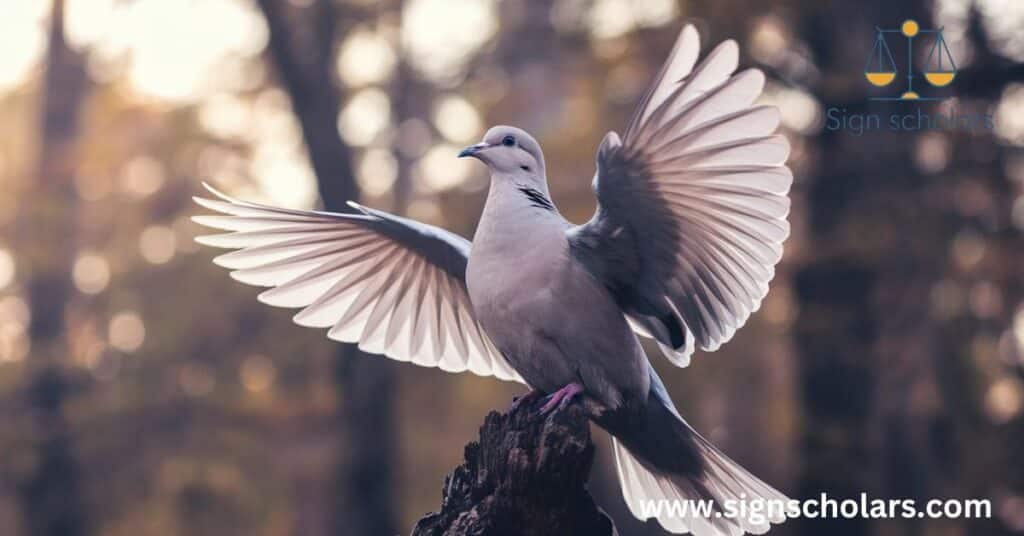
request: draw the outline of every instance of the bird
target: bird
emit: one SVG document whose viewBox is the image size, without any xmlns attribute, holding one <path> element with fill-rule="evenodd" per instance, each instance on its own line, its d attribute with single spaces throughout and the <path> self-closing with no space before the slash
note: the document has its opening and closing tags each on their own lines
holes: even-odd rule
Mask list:
<svg viewBox="0 0 1024 536">
<path fill-rule="evenodd" d="M 669 533 L 711 536 L 763 533 L 787 516 L 775 507 L 759 515 L 718 515 L 741 501 L 788 501 L 787 497 L 731 460 L 684 421 L 641 345 L 640 338 L 650 338 L 673 365 L 686 368 L 696 348 L 711 353 L 730 338 L 762 304 L 789 233 L 789 143 L 777 130 L 782 115 L 775 106 L 756 104 L 766 80 L 757 68 L 737 72 L 740 50 L 733 39 L 720 43 L 698 63 L 701 39 L 693 25 L 685 25 L 653 83 L 642 97 L 622 136 L 609 131 L 598 146 L 593 184 L 598 206 L 590 221 L 577 225 L 563 218 L 551 197 L 541 145 L 528 133 L 512 126 L 495 126 L 457 156 L 479 160 L 490 172 L 489 190 L 472 242 L 446 230 L 351 202 L 349 212 L 291 210 L 235 199 L 207 186 L 214 198 L 194 198 L 199 205 L 220 214 L 194 216 L 196 223 L 227 232 L 195 238 L 201 244 L 234 250 L 213 259 L 240 282 L 269 288 L 257 296 L 263 304 L 300 309 L 293 321 L 302 326 L 328 329 L 329 339 L 356 344 L 365 352 L 453 372 L 465 371 L 526 384 L 530 396 L 546 396 L 541 415 L 580 399 L 594 422 L 610 433 L 623 496 L 632 514 L 641 519 L 655 518 Z M 667 508 L 651 511 L 655 502 L 699 500 L 713 504 L 716 515 Z"/>
</svg>

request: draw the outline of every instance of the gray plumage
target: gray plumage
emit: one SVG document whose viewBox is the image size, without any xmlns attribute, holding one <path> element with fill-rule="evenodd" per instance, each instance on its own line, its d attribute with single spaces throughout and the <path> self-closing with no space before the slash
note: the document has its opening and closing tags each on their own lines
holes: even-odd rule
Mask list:
<svg viewBox="0 0 1024 536">
<path fill-rule="evenodd" d="M 214 260 L 242 282 L 270 287 L 259 299 L 271 305 L 302 308 L 294 320 L 301 325 L 329 328 L 328 336 L 398 360 L 522 382 L 549 394 L 571 383 L 580 384 L 595 421 L 613 435 L 619 475 L 626 501 L 634 515 L 645 517 L 643 501 L 709 499 L 721 508 L 727 501 L 786 498 L 734 463 L 685 424 L 646 357 L 635 334 L 654 338 L 672 363 L 686 367 L 695 346 L 711 352 L 729 339 L 764 299 L 788 231 L 790 171 L 784 166 L 789 149 L 783 136 L 773 135 L 779 120 L 776 108 L 752 105 L 763 88 L 764 76 L 754 69 L 735 74 L 739 50 L 732 40 L 719 45 L 695 68 L 700 46 L 696 31 L 688 25 L 622 136 L 609 132 L 598 149 L 594 189 L 600 205 L 591 220 L 577 227 L 564 220 L 550 197 L 541 146 L 523 130 L 502 126 L 489 129 L 482 141 L 459 154 L 480 159 L 491 170 L 490 190 L 473 243 L 440 229 L 354 204 L 351 214 L 287 210 L 230 199 L 214 191 L 221 200 L 195 199 L 203 206 L 227 216 L 198 216 L 196 222 L 230 232 L 197 239 L 207 245 L 237 249 Z M 766 519 L 686 516 L 674 517 L 665 511 L 657 519 L 669 531 L 704 536 L 761 533 L 784 517 L 776 511 Z"/>
</svg>

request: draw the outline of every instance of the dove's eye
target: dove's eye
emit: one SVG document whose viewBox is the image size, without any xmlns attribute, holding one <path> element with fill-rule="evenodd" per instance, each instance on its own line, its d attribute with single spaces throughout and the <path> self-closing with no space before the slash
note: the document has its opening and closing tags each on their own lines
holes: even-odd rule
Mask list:
<svg viewBox="0 0 1024 536">
<path fill-rule="evenodd" d="M 514 146 L 516 142 L 516 140 L 514 136 L 508 135 L 503 138 L 502 143 L 505 146 Z"/>
</svg>

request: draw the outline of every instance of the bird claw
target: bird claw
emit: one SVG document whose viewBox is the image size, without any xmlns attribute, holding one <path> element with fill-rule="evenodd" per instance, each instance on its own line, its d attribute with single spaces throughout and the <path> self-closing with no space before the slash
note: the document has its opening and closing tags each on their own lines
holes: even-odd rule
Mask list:
<svg viewBox="0 0 1024 536">
<path fill-rule="evenodd" d="M 509 409 L 510 413 L 515 411 L 524 403 L 535 398 L 541 394 L 537 389 L 532 389 L 525 394 L 513 398 L 513 401 Z"/>
<path fill-rule="evenodd" d="M 542 415 L 546 415 L 556 408 L 560 410 L 564 408 L 576 395 L 583 392 L 583 387 L 579 384 L 574 382 L 567 385 L 550 395 L 546 399 L 546 403 L 541 407 L 540 412 Z"/>
</svg>

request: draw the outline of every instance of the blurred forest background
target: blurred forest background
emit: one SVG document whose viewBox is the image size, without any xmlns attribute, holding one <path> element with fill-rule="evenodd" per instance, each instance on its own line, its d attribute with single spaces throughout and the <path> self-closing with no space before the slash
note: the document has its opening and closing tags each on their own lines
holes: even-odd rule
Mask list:
<svg viewBox="0 0 1024 536">
<path fill-rule="evenodd" d="M 730 344 L 681 371 L 654 357 L 684 415 L 736 460 L 792 496 L 852 496 L 993 499 L 991 520 L 791 521 L 772 534 L 841 535 L 1004 535 L 1024 533 L 1024 69 L 1024 4 L 1010 0 L 872 0 L 864 2 L 688 0 L 0 0 L 0 492 L 0 534 L 13 536 L 370 535 L 408 533 L 414 521 L 439 505 L 443 475 L 456 465 L 487 411 L 506 408 L 519 386 L 366 357 L 290 322 L 291 311 L 269 310 L 209 261 L 216 252 L 197 249 L 191 197 L 205 180 L 239 197 L 301 208 L 338 208 L 347 198 L 421 219 L 471 237 L 486 192 L 483 168 L 454 156 L 493 123 L 515 124 L 534 132 L 546 149 L 553 197 L 567 217 L 579 223 L 590 216 L 594 148 L 606 130 L 621 130 L 685 20 L 697 24 L 705 46 L 736 37 L 745 65 L 762 67 L 770 78 L 763 101 L 778 104 L 793 151 L 793 235 L 765 305 Z M 827 107 L 887 114 L 907 104 L 870 101 L 862 67 L 874 41 L 874 26 L 895 27 L 907 17 L 943 31 L 960 69 L 948 101 L 920 105 L 928 110 L 993 115 L 994 131 L 836 132 L 823 128 Z M 625 535 L 661 534 L 653 524 L 639 524 L 624 510 L 603 433 L 592 488 Z"/>
</svg>

